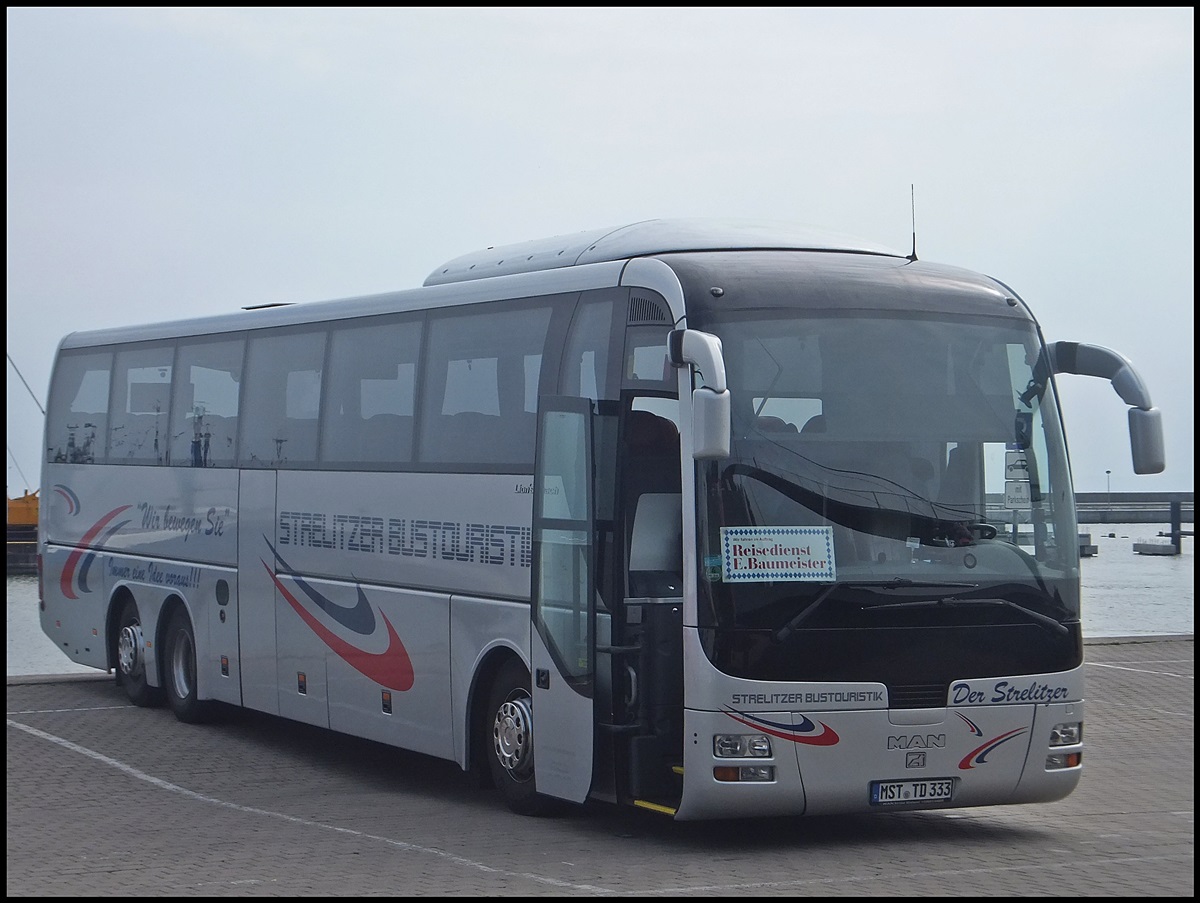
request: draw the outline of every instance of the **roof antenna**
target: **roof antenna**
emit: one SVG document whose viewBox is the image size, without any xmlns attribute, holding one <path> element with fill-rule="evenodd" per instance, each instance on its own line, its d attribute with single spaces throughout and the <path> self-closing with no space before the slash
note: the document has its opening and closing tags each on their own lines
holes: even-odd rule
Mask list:
<svg viewBox="0 0 1200 903">
<path fill-rule="evenodd" d="M 912 253 L 906 258 L 913 262 L 917 261 L 915 225 L 915 184 L 910 183 L 912 214 L 913 231 L 912 234 Z"/>
</svg>

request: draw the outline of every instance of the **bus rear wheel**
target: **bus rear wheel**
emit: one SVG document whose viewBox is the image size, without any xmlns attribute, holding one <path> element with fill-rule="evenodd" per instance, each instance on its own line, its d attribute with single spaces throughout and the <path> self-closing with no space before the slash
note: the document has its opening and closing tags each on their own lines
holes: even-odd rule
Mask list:
<svg viewBox="0 0 1200 903">
<path fill-rule="evenodd" d="M 168 703 L 178 720 L 187 723 L 199 723 L 210 719 L 213 705 L 208 701 L 201 701 L 198 697 L 196 650 L 194 631 L 187 610 L 178 606 L 171 615 L 164 641 L 166 671 L 164 684 Z"/>
<path fill-rule="evenodd" d="M 116 681 L 133 705 L 145 707 L 160 705 L 163 700 L 162 690 L 148 683 L 145 660 L 145 641 L 142 624 L 136 602 L 129 596 L 122 603 L 117 627 Z"/>
<path fill-rule="evenodd" d="M 492 685 L 487 711 L 490 716 L 490 728 L 487 745 L 489 765 L 493 781 L 510 810 L 521 815 L 539 816 L 554 814 L 560 807 L 557 800 L 537 794 L 534 765 L 534 738 L 532 704 L 529 674 L 519 661 L 511 660 L 500 669 Z"/>
</svg>

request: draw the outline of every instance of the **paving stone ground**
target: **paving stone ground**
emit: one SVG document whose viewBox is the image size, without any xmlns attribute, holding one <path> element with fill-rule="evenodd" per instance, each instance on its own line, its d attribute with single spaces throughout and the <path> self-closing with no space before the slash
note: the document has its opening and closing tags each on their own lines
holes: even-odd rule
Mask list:
<svg viewBox="0 0 1200 903">
<path fill-rule="evenodd" d="M 179 724 L 169 710 L 132 708 L 108 677 L 9 678 L 7 688 L 7 892 L 13 896 L 923 896 L 1194 896 L 1194 640 L 1192 636 L 1091 640 L 1085 648 L 1088 688 L 1084 775 L 1078 790 L 1062 802 L 1040 805 L 827 818 L 678 823 L 655 814 L 590 804 L 553 819 L 512 816 L 493 792 L 474 788 L 454 764 L 266 716 L 237 712 L 213 726 Z"/>
</svg>

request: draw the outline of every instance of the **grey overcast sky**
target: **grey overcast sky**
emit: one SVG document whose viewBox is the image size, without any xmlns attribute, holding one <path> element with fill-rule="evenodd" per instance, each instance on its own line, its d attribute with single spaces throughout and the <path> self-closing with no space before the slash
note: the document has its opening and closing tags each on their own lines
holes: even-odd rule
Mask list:
<svg viewBox="0 0 1200 903">
<path fill-rule="evenodd" d="M 7 284 L 9 496 L 38 486 L 42 420 L 52 356 L 65 332 L 238 310 L 247 305 L 347 297 L 418 286 L 440 262 L 483 247 L 661 217 L 729 217 L 792 220 L 909 250 L 914 193 L 918 256 L 995 275 L 1030 303 L 1048 340 L 1085 341 L 1114 348 L 1134 362 L 1163 413 L 1168 469 L 1158 476 L 1132 474 L 1124 404 L 1105 381 L 1060 377 L 1076 491 L 1194 490 L 1194 8 L 462 8 L 7 8 Z"/>
</svg>

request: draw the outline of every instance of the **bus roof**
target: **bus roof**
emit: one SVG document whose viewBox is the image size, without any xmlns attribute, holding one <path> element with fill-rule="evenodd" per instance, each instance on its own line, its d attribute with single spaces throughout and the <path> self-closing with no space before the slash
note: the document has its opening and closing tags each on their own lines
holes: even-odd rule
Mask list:
<svg viewBox="0 0 1200 903">
<path fill-rule="evenodd" d="M 692 251 L 775 250 L 833 251 L 904 258 L 908 255 L 893 249 L 849 236 L 792 223 L 730 219 L 651 219 L 617 227 L 592 230 L 487 249 L 456 257 L 434 270 L 424 282 L 425 286 L 461 282 L 490 277 L 625 259 L 660 253 Z"/>
<path fill-rule="evenodd" d="M 899 251 L 844 235 L 795 224 L 731 219 L 653 219 L 614 228 L 607 228 L 482 250 L 455 258 L 434 271 L 421 287 L 360 297 L 243 309 L 239 312 L 70 333 L 59 343 L 62 349 L 166 338 L 203 333 L 218 333 L 352 317 L 517 296 L 531 289 L 516 279 L 501 289 L 478 281 L 492 277 L 541 273 L 537 293 L 568 292 L 605 284 L 619 284 L 622 261 L 655 253 L 758 250 L 788 250 L 838 252 L 904 260 L 908 257 Z M 570 269 L 587 264 L 596 265 L 587 271 Z"/>
</svg>

